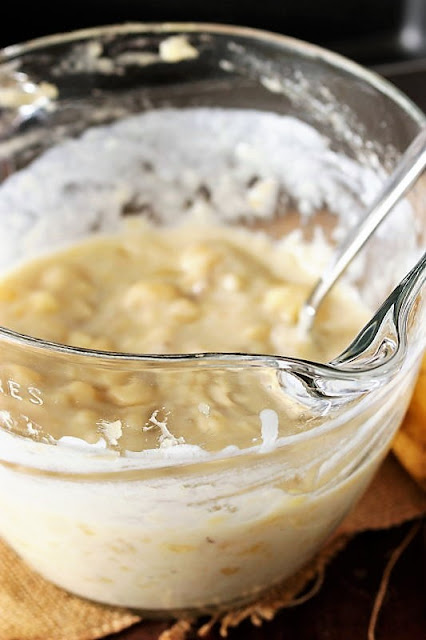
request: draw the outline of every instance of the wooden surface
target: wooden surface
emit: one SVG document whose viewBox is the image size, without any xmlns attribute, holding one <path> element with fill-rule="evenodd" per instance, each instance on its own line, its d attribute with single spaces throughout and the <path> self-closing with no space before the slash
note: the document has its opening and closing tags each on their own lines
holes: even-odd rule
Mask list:
<svg viewBox="0 0 426 640">
<path fill-rule="evenodd" d="M 393 550 L 401 543 L 412 525 L 408 524 L 388 531 L 361 534 L 355 537 L 343 551 L 332 562 L 328 569 L 323 587 L 317 595 L 307 603 L 284 611 L 273 620 L 258 629 L 247 623 L 230 632 L 228 640 L 368 640 L 368 626 L 374 602 L 384 570 Z M 395 566 L 377 624 L 375 640 L 426 640 L 426 518 L 420 529 Z M 158 622 L 145 622 L 114 636 L 109 640 L 155 640 L 166 625 Z M 207 640 L 220 640 L 216 629 Z"/>
</svg>

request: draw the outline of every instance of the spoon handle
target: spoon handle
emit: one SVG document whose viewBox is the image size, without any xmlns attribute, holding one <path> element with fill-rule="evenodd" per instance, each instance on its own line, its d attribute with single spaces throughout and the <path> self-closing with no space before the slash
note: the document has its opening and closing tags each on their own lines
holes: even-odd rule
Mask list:
<svg viewBox="0 0 426 640">
<path fill-rule="evenodd" d="M 299 324 L 306 332 L 311 329 L 317 312 L 326 295 L 376 229 L 396 204 L 414 183 L 422 173 L 426 166 L 426 128 L 423 128 L 404 153 L 392 174 L 388 177 L 379 193 L 365 215 L 349 233 L 335 253 L 301 309 Z"/>
</svg>

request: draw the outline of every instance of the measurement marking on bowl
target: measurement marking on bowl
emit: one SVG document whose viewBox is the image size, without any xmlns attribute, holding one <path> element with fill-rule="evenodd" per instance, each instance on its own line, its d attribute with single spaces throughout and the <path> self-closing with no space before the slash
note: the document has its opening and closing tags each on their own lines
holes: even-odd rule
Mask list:
<svg viewBox="0 0 426 640">
<path fill-rule="evenodd" d="M 0 378 L 0 394 L 14 399 L 20 401 L 26 400 L 36 405 L 43 405 L 44 401 L 42 397 L 42 391 L 36 387 L 32 386 L 27 386 L 10 379 L 4 379 Z"/>
</svg>

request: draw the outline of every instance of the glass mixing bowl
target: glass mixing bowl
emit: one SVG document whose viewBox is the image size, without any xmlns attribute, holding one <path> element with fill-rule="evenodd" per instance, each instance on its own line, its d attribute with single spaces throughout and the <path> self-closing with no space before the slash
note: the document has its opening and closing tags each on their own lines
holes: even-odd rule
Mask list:
<svg viewBox="0 0 426 640">
<path fill-rule="evenodd" d="M 366 488 L 390 446 L 408 404 L 425 344 L 425 200 L 421 180 L 370 241 L 347 275 L 372 310 L 372 318 L 345 352 L 326 365 L 287 357 L 228 353 L 169 355 L 124 354 L 71 347 L 0 329 L 0 534 L 32 568 L 61 587 L 92 600 L 134 608 L 148 616 L 211 611 L 247 601 L 295 572 L 318 550 Z M 217 217 L 228 224 L 259 227 L 276 235 L 296 229 L 310 239 L 321 229 L 332 245 L 354 224 L 401 153 L 426 121 L 422 113 L 391 85 L 370 72 L 330 52 L 290 38 L 243 28 L 196 24 L 128 24 L 52 36 L 0 51 L 0 269 L 5 273 L 23 260 L 100 232 L 114 232 L 127 215 L 147 216 L 157 224 L 175 223 L 187 210 L 207 202 Z M 192 420 L 200 405 L 197 393 L 209 393 L 210 408 L 243 432 L 247 421 L 258 420 L 261 438 L 242 447 L 210 437 L 208 451 L 184 445 L 124 455 L 115 448 L 96 445 L 100 424 L 129 428 L 122 414 L 131 404 L 136 412 L 149 404 L 153 389 L 165 389 L 159 405 L 148 407 L 157 417 L 164 404 L 178 420 Z M 101 394 L 116 387 L 123 392 L 114 408 L 102 400 L 89 410 L 83 397 L 88 388 Z M 257 208 L 247 206 L 246 191 L 259 181 L 272 187 L 273 195 Z M 278 390 L 273 407 L 256 393 L 265 378 Z M 180 384 L 183 402 L 168 406 L 167 389 Z M 87 446 L 73 439 L 76 424 L 87 427 Z M 266 112 L 269 125 L 264 129 L 257 124 Z M 287 425 L 286 434 L 277 433 L 277 423 Z M 55 391 L 46 388 L 46 379 L 55 380 Z M 234 127 L 226 117 L 237 113 Z"/>
</svg>

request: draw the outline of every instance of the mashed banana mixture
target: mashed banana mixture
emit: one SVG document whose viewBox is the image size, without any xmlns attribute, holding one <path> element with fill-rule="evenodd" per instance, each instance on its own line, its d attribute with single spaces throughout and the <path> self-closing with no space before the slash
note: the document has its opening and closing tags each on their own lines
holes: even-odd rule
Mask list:
<svg viewBox="0 0 426 640">
<path fill-rule="evenodd" d="M 300 309 L 315 281 L 324 260 L 325 246 L 311 247 L 297 239 L 297 235 L 275 242 L 264 233 L 223 226 L 204 225 L 164 228 L 138 223 L 120 234 L 87 240 L 68 250 L 31 262 L 0 282 L 0 323 L 19 332 L 62 343 L 91 349 L 151 354 L 176 354 L 204 352 L 230 352 L 271 354 L 300 357 L 321 361 L 330 359 L 346 346 L 370 315 L 352 289 L 341 287 L 328 297 L 319 314 L 315 338 L 302 335 L 297 326 Z"/>
<path fill-rule="evenodd" d="M 208 352 L 229 352 L 275 354 L 325 361 L 340 353 L 370 316 L 353 289 L 346 285 L 335 288 L 320 311 L 314 333 L 305 336 L 298 327 L 299 312 L 328 254 L 324 243 L 304 244 L 296 232 L 278 241 L 263 233 L 222 225 L 192 223 L 163 229 L 137 220 L 117 235 L 96 237 L 54 254 L 29 262 L 0 281 L 0 324 L 19 332 L 65 344 L 91 349 L 150 354 L 174 354 Z M 73 436 L 94 444 L 101 436 L 110 447 L 122 453 L 186 443 L 217 451 L 229 445 L 246 447 L 260 441 L 260 412 L 266 407 L 281 415 L 286 405 L 274 370 L 248 367 L 242 374 L 217 368 L 203 371 L 163 369 L 155 372 L 79 371 L 78 379 L 62 379 L 62 371 L 34 371 L 27 367 L 12 367 L 2 372 L 5 379 L 27 381 L 27 387 L 38 390 L 44 405 L 39 405 L 27 390 L 25 399 L 36 439 L 45 436 L 42 426 L 47 420 L 51 437 Z M 306 417 L 290 411 L 280 425 L 279 436 L 305 429 Z M 16 398 L 2 397 L 7 406 L 16 405 Z M 29 426 L 22 423 L 24 434 Z"/>
</svg>

